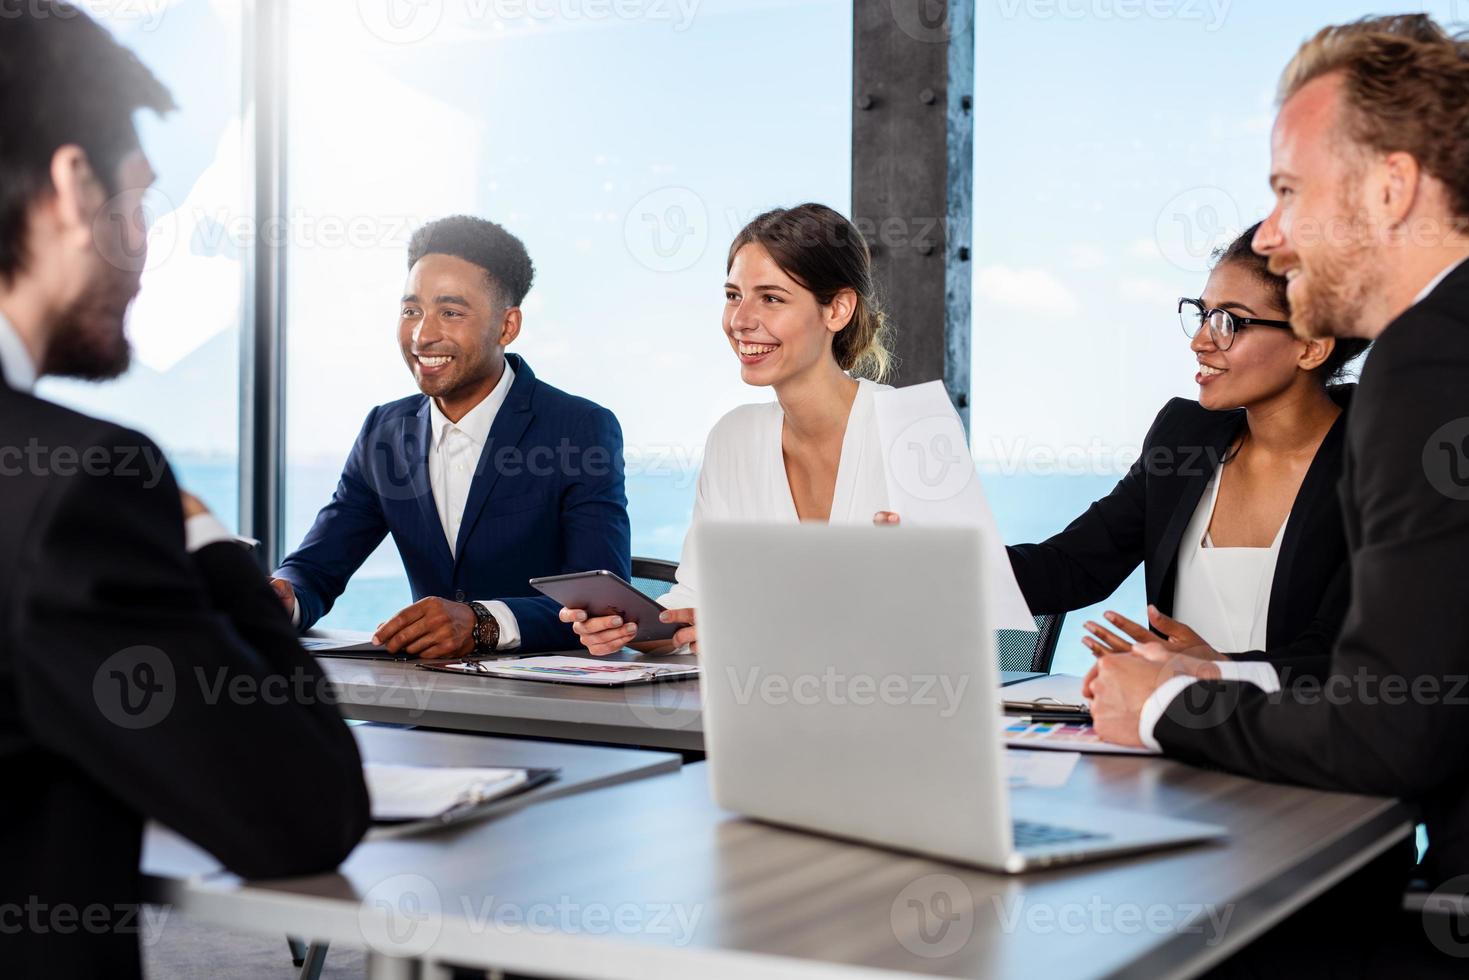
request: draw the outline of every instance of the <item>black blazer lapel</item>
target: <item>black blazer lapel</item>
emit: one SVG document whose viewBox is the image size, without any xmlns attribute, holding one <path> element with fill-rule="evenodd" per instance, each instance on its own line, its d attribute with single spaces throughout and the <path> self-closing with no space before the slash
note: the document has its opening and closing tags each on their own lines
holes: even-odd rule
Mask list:
<svg viewBox="0 0 1469 980">
<path fill-rule="evenodd" d="M 456 560 L 465 554 L 466 546 L 480 514 L 493 492 L 503 469 L 524 469 L 524 456 L 507 461 L 496 456 L 518 446 L 533 419 L 532 394 L 537 383 L 533 373 L 521 358 L 506 354 L 516 376 L 506 401 L 498 412 L 479 460 L 464 511 L 455 550 Z"/>
<path fill-rule="evenodd" d="M 1343 386 L 1333 391 L 1333 396 L 1344 409 L 1330 428 L 1307 471 L 1287 519 L 1286 528 L 1272 581 L 1271 600 L 1267 614 L 1267 646 L 1274 646 L 1287 642 L 1289 638 L 1282 635 L 1287 605 L 1288 588 L 1301 547 L 1303 536 L 1315 530 L 1315 516 L 1318 509 L 1338 491 L 1338 479 L 1341 472 L 1349 407 L 1353 386 Z"/>
<path fill-rule="evenodd" d="M 1201 431 L 1196 445 L 1172 447 L 1179 489 L 1177 498 L 1168 510 L 1169 518 L 1151 560 L 1145 563 L 1147 596 L 1166 613 L 1171 613 L 1178 551 L 1183 535 L 1224 455 L 1244 424 L 1244 412 L 1221 413 L 1220 422 L 1209 431 Z"/>
</svg>

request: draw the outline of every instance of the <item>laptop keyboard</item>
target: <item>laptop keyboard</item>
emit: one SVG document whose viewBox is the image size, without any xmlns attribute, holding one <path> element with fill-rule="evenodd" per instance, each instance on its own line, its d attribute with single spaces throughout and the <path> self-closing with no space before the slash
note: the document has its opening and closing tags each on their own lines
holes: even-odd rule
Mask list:
<svg viewBox="0 0 1469 980">
<path fill-rule="evenodd" d="M 1013 824 L 1014 846 L 1019 849 L 1047 847 L 1080 841 L 1105 839 L 1108 835 L 1089 832 L 1031 821 L 1015 820 Z"/>
</svg>

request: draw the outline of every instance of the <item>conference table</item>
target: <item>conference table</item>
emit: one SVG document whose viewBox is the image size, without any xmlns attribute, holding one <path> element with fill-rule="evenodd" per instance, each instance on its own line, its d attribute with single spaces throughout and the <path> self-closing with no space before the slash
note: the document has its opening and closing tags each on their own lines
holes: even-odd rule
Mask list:
<svg viewBox="0 0 1469 980">
<path fill-rule="evenodd" d="M 693 752 L 705 750 L 698 678 L 612 688 L 447 673 L 424 669 L 413 661 L 321 657 L 319 661 L 334 687 L 340 709 L 347 718 L 439 729 Z M 649 658 L 632 651 L 624 651 L 600 660 L 668 664 L 698 664 L 697 655 Z M 1001 671 L 1002 684 L 1040 675 Z M 563 655 L 586 656 L 585 651 L 568 651 Z"/>
<path fill-rule="evenodd" d="M 441 729 L 698 752 L 704 750 L 698 679 L 610 688 L 447 673 L 423 669 L 412 661 L 322 657 L 318 659 L 334 688 L 340 709 L 347 718 Z M 655 658 L 661 664 L 698 663 L 697 655 Z M 645 659 L 632 650 L 603 659 L 633 662 Z M 568 651 L 568 655 L 586 656 L 584 651 Z"/>
<path fill-rule="evenodd" d="M 569 978 L 793 977 L 1189 977 L 1205 971 L 1412 831 L 1413 815 L 1397 801 L 1260 783 L 1159 758 L 1088 754 L 1061 788 L 1017 788 L 1074 804 L 1120 808 L 1220 824 L 1230 833 L 1223 841 L 1015 877 L 747 820 L 713 804 L 703 763 L 535 803 L 488 820 L 422 836 L 364 842 L 334 874 L 278 881 L 244 881 L 219 873 L 182 877 L 151 865 L 156 894 L 197 920 L 272 935 L 289 933 L 368 949 L 372 977 L 447 977 L 451 965 Z"/>
</svg>

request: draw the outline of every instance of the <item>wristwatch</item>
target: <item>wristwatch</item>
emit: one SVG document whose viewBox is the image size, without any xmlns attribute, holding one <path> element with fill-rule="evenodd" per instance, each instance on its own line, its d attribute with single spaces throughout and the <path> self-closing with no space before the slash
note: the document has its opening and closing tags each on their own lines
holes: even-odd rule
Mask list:
<svg viewBox="0 0 1469 980">
<path fill-rule="evenodd" d="M 473 629 L 474 653 L 478 655 L 495 654 L 498 650 L 500 631 L 499 622 L 490 610 L 480 602 L 471 601 L 467 603 L 477 619 Z"/>
</svg>

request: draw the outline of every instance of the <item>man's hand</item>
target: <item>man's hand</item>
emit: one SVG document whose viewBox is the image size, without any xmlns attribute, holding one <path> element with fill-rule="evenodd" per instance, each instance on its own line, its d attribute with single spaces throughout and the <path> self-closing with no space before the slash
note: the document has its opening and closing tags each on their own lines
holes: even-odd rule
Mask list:
<svg viewBox="0 0 1469 980">
<path fill-rule="evenodd" d="M 1213 663 L 1181 655 L 1171 655 L 1161 662 L 1130 654 L 1113 654 L 1099 657 L 1083 683 L 1083 693 L 1090 703 L 1093 725 L 1101 737 L 1116 744 L 1140 747 L 1139 724 L 1142 709 L 1151 695 L 1165 682 L 1175 676 L 1186 675 L 1203 679 L 1219 679 L 1218 668 Z"/>
<path fill-rule="evenodd" d="M 428 659 L 467 656 L 474 651 L 475 613 L 469 605 L 431 596 L 414 603 L 377 628 L 372 638 L 373 642 L 396 654 L 404 652 Z"/>
<path fill-rule="evenodd" d="M 1183 655 L 1200 660 L 1226 660 L 1226 656 L 1216 651 L 1190 627 L 1161 613 L 1155 606 L 1148 605 L 1149 622 L 1165 637 L 1161 641 L 1158 634 L 1117 613 L 1109 611 L 1104 614 L 1107 621 L 1126 634 L 1126 639 L 1094 622 L 1087 621 L 1084 626 L 1096 639 L 1083 636 L 1083 642 L 1094 655 L 1121 653 L 1141 653 L 1142 647 L 1146 646 L 1164 655 L 1149 657 L 1160 661 L 1174 655 Z"/>
<path fill-rule="evenodd" d="M 187 520 L 193 517 L 210 513 L 206 505 L 198 498 L 189 492 L 180 490 L 181 499 L 184 519 Z"/>
<path fill-rule="evenodd" d="M 278 578 L 270 578 L 269 583 L 281 601 L 288 616 L 292 615 L 296 608 L 296 599 L 293 587 L 289 581 Z"/>
<path fill-rule="evenodd" d="M 563 608 L 559 612 L 561 622 L 571 624 L 573 632 L 577 635 L 582 645 L 594 656 L 606 656 L 619 652 L 636 638 L 638 627 L 636 623 L 625 623 L 620 616 L 590 617 L 586 610 Z"/>
<path fill-rule="evenodd" d="M 698 653 L 698 645 L 696 619 L 696 611 L 691 608 L 666 610 L 659 615 L 660 622 L 667 624 L 676 623 L 684 623 L 689 624 L 675 633 L 672 642 L 675 649 L 679 648 L 687 644 L 691 652 Z"/>
</svg>

